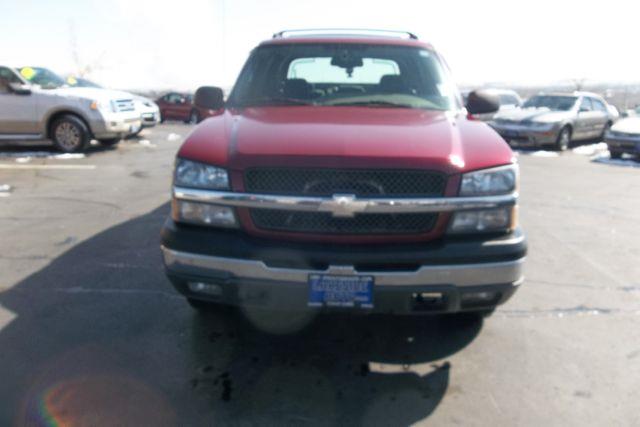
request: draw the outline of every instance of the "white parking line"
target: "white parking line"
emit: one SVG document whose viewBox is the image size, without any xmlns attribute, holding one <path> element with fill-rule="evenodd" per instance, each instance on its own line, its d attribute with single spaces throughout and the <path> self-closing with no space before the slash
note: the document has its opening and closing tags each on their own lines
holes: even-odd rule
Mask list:
<svg viewBox="0 0 640 427">
<path fill-rule="evenodd" d="M 0 169 L 25 170 L 93 170 L 98 167 L 95 165 L 51 165 L 47 164 L 43 165 L 37 165 L 15 164 L 0 164 Z"/>
</svg>

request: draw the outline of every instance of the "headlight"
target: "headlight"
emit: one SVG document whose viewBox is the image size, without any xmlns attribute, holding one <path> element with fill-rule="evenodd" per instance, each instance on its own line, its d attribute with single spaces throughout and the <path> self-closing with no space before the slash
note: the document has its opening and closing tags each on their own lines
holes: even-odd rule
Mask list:
<svg viewBox="0 0 640 427">
<path fill-rule="evenodd" d="M 224 169 L 184 159 L 178 159 L 175 167 L 174 182 L 175 186 L 206 189 L 221 190 L 229 189 L 229 180 L 227 171 Z"/>
<path fill-rule="evenodd" d="M 456 212 L 451 221 L 449 228 L 449 233 L 456 234 L 498 232 L 507 231 L 515 228 L 516 222 L 516 206 L 510 206 L 495 209 L 475 211 L 470 211 Z"/>
<path fill-rule="evenodd" d="M 113 112 L 117 112 L 117 110 L 115 104 L 111 101 L 112 102 L 104 101 L 93 101 L 90 105 L 91 109 L 103 112 L 107 112 L 111 113 Z"/>
<path fill-rule="evenodd" d="M 554 125 L 553 123 L 537 122 L 530 122 L 526 124 L 527 127 L 535 131 L 547 131 L 552 129 Z"/>
<path fill-rule="evenodd" d="M 477 171 L 463 174 L 460 191 L 459 195 L 468 197 L 507 194 L 511 193 L 517 190 L 519 174 L 517 165 L 513 164 L 507 166 Z"/>
<path fill-rule="evenodd" d="M 235 228 L 239 225 L 233 208 L 202 203 L 176 200 L 173 206 L 173 219 L 178 222 L 189 223 L 199 225 L 231 228 Z"/>
</svg>

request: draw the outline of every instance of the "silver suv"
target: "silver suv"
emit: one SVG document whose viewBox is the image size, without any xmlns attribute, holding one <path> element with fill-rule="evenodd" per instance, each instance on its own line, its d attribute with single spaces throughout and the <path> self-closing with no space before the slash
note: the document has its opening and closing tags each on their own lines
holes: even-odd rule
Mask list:
<svg viewBox="0 0 640 427">
<path fill-rule="evenodd" d="M 104 89 L 67 87 L 63 79 L 51 71 L 41 68 L 24 67 L 20 73 L 6 66 L 0 66 L 0 141 L 51 140 L 58 149 L 65 152 L 79 152 L 84 150 L 93 138 L 106 145 L 115 145 L 125 136 L 138 132 L 141 126 L 140 112 L 136 110 L 132 94 Z"/>
</svg>

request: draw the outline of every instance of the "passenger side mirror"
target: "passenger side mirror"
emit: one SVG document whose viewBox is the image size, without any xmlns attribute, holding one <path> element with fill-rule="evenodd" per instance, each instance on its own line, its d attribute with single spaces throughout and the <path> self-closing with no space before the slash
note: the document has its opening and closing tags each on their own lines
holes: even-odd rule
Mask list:
<svg viewBox="0 0 640 427">
<path fill-rule="evenodd" d="M 30 95 L 32 92 L 31 88 L 29 85 L 17 83 L 9 83 L 9 87 L 12 92 L 18 95 Z"/>
<path fill-rule="evenodd" d="M 482 90 L 477 90 L 469 93 L 467 100 L 466 109 L 469 114 L 474 115 L 494 113 L 498 111 L 500 107 L 499 97 L 497 95 L 493 95 Z"/>
<path fill-rule="evenodd" d="M 215 110 L 219 110 L 224 108 L 224 95 L 222 89 L 217 87 L 208 86 L 204 86 L 197 89 L 194 99 L 194 103 L 197 107 L 205 109 Z"/>
</svg>

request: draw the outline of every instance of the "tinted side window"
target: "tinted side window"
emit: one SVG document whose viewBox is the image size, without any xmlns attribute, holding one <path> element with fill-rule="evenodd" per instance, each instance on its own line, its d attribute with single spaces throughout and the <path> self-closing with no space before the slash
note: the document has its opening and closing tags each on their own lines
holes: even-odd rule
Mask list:
<svg viewBox="0 0 640 427">
<path fill-rule="evenodd" d="M 504 94 L 499 96 L 501 105 L 518 105 L 519 103 L 517 99 L 517 98 L 512 95 L 511 95 Z"/>
<path fill-rule="evenodd" d="M 595 111 L 606 112 L 608 111 L 606 107 L 603 102 L 597 99 L 592 99 L 592 103 Z"/>
<path fill-rule="evenodd" d="M 168 102 L 176 104 L 180 102 L 183 98 L 180 94 L 174 93 L 167 95 L 167 98 Z"/>
<path fill-rule="evenodd" d="M 592 103 L 591 102 L 590 98 L 586 97 L 584 97 L 581 103 L 580 108 L 581 111 L 593 111 Z"/>
<path fill-rule="evenodd" d="M 0 93 L 5 93 L 9 91 L 9 83 L 15 83 L 19 84 L 22 83 L 19 78 L 15 74 L 15 73 L 8 68 L 4 67 L 0 67 Z"/>
</svg>

